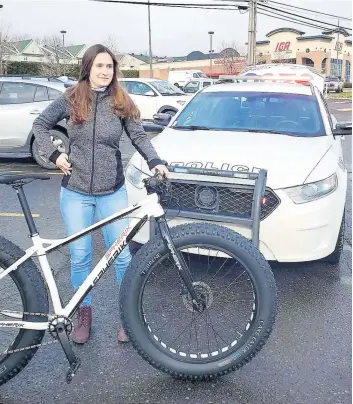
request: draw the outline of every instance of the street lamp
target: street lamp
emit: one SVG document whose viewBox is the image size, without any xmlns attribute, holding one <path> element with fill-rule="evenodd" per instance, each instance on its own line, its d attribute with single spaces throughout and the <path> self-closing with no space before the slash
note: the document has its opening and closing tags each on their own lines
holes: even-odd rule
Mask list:
<svg viewBox="0 0 353 404">
<path fill-rule="evenodd" d="M 65 35 L 67 32 L 68 31 L 62 30 L 59 32 L 62 34 L 63 38 L 63 47 L 65 47 L 65 43 L 64 39 Z"/>
<path fill-rule="evenodd" d="M 208 33 L 210 36 L 210 75 L 212 75 L 212 55 L 213 51 L 212 46 L 212 36 L 214 33 L 214 31 L 209 31 Z"/>
</svg>

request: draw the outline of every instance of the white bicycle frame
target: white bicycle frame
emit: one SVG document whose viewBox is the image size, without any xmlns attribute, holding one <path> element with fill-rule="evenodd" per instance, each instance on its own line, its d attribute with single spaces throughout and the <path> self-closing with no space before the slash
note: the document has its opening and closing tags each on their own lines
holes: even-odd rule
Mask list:
<svg viewBox="0 0 353 404">
<path fill-rule="evenodd" d="M 57 316 L 61 316 L 70 317 L 83 299 L 90 291 L 109 268 L 111 264 L 126 246 L 132 238 L 151 217 L 157 218 L 163 216 L 165 213 L 159 202 L 157 194 L 154 193 L 149 195 L 139 203 L 122 210 L 67 238 L 54 240 L 41 238 L 38 234 L 32 236 L 33 246 L 27 249 L 25 255 L 14 263 L 8 268 L 0 273 L 0 281 L 11 272 L 16 270 L 22 263 L 35 254 L 37 254 L 44 278 L 49 290 L 49 295 L 53 305 L 54 313 L 48 316 L 48 322 L 34 322 L 14 320 L 10 321 L 0 321 L 0 328 L 11 328 L 37 330 L 45 330 L 49 327 L 49 322 Z M 88 276 L 81 286 L 77 290 L 66 306 L 62 308 L 59 292 L 48 261 L 46 253 L 52 251 L 81 237 L 88 233 L 109 223 L 126 217 L 134 211 L 134 217 L 130 222 L 123 232 L 115 241 Z M 22 316 L 14 312 L 3 310 L 0 314 L 13 318 L 22 318 Z"/>
</svg>

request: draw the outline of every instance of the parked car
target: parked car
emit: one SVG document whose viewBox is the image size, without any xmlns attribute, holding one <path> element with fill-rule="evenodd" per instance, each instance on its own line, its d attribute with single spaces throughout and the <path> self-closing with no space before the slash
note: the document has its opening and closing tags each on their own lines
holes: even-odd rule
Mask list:
<svg viewBox="0 0 353 404">
<path fill-rule="evenodd" d="M 325 78 L 325 92 L 335 91 L 337 93 L 343 92 L 344 83 L 343 82 L 339 77 L 330 77 L 330 76 Z"/>
<path fill-rule="evenodd" d="M 208 78 L 207 79 L 203 78 L 198 78 L 200 79 L 195 79 L 191 81 L 190 81 L 185 85 L 183 89 L 184 93 L 189 94 L 193 94 L 197 93 L 201 89 L 214 84 L 218 81 L 217 80 Z"/>
<path fill-rule="evenodd" d="M 214 171 L 228 170 L 246 173 L 257 172 L 261 169 L 267 170 L 267 187 L 262 201 L 259 248 L 267 260 L 282 262 L 297 262 L 321 260 L 337 264 L 343 248 L 344 234 L 344 216 L 347 188 L 347 174 L 342 151 L 342 134 L 352 135 L 351 123 L 340 123 L 330 114 L 324 96 L 315 85 L 276 82 L 272 80 L 263 82 L 256 81 L 213 85 L 205 88 L 191 98 L 188 104 L 171 120 L 167 115 L 157 114 L 155 120 L 160 125 L 166 126 L 162 133 L 151 140 L 157 151 L 170 165 L 212 169 Z M 253 190 L 249 184 L 231 178 L 189 174 L 182 171 L 170 174 L 175 198 L 164 204 L 171 226 L 197 220 L 221 223 L 249 238 L 251 231 L 234 220 L 234 216 L 243 218 L 244 222 L 252 217 L 251 207 Z M 142 180 L 146 177 L 144 173 L 151 174 L 143 158 L 136 152 L 129 161 L 126 170 L 126 182 L 130 204 L 137 203 L 146 193 Z M 146 223 L 134 240 L 138 244 L 145 244 L 154 228 L 150 223 Z"/>
<path fill-rule="evenodd" d="M 38 146 L 32 131 L 32 125 L 35 118 L 54 100 L 63 93 L 66 89 L 63 82 L 57 81 L 47 81 L 31 79 L 27 80 L 19 78 L 8 78 L 0 77 L 0 155 L 4 157 L 28 157 L 33 156 L 37 163 L 43 167 L 49 169 L 55 168 L 55 165 L 42 156 L 39 152 Z M 52 136 L 52 140 L 55 145 L 61 152 L 68 152 L 68 139 L 66 133 L 66 121 L 60 121 L 50 132 Z"/>
<path fill-rule="evenodd" d="M 142 119 L 152 121 L 153 119 L 153 115 L 157 113 L 165 113 L 173 116 L 178 112 L 180 108 L 188 102 L 190 98 L 183 91 L 166 81 L 156 79 L 142 78 L 123 78 L 118 80 L 120 85 L 125 88 L 136 105 L 140 109 Z"/>
<path fill-rule="evenodd" d="M 168 77 L 168 81 L 178 87 L 183 88 L 186 84 L 188 82 L 191 80 L 201 78 L 207 78 L 206 74 L 201 70 L 173 70 L 169 72 Z"/>
</svg>

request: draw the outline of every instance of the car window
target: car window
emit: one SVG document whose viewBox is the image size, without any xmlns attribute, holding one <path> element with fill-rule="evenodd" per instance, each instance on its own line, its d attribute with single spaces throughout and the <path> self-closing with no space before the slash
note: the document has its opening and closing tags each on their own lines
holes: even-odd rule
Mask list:
<svg viewBox="0 0 353 404">
<path fill-rule="evenodd" d="M 185 126 L 202 126 L 217 130 L 271 132 L 288 135 L 304 137 L 325 136 L 326 134 L 319 106 L 316 98 L 310 95 L 256 92 L 212 92 L 200 93 L 193 98 L 182 111 L 173 125 L 181 128 Z"/>
<path fill-rule="evenodd" d="M 2 87 L 0 95 L 0 104 L 4 105 L 9 104 L 16 104 L 29 103 L 33 102 L 34 96 L 36 89 L 36 85 L 21 83 L 5 82 Z"/>
<path fill-rule="evenodd" d="M 198 73 L 193 73 L 193 78 L 199 78 L 200 77 Z"/>
<path fill-rule="evenodd" d="M 131 82 L 131 94 L 138 95 L 144 95 L 153 90 L 146 84 L 141 82 L 137 82 L 137 81 L 135 82 Z"/>
<path fill-rule="evenodd" d="M 48 101 L 48 92 L 46 87 L 42 86 L 37 86 L 34 98 L 34 102 L 47 101 Z"/>
<path fill-rule="evenodd" d="M 174 85 L 166 81 L 159 80 L 157 81 L 152 81 L 151 80 L 150 85 L 156 89 L 160 94 L 168 96 L 177 95 L 182 95 L 185 93 L 184 92 Z"/>
<path fill-rule="evenodd" d="M 186 93 L 196 93 L 199 89 L 199 82 L 197 81 L 192 81 L 190 82 L 184 86 L 183 91 Z"/>
<path fill-rule="evenodd" d="M 49 100 L 54 100 L 60 96 L 63 93 L 57 90 L 49 87 L 47 88 L 48 92 Z"/>
<path fill-rule="evenodd" d="M 211 82 L 203 82 L 203 87 L 206 87 L 211 85 Z"/>
</svg>

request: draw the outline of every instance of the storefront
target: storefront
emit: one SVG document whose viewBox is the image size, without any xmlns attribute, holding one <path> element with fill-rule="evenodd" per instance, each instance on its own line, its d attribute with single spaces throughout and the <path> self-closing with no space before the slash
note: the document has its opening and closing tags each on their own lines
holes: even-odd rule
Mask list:
<svg viewBox="0 0 353 404">
<path fill-rule="evenodd" d="M 347 82 L 351 82 L 352 74 L 352 67 L 351 63 L 352 57 L 352 41 L 347 31 L 342 28 L 330 31 L 325 31 L 318 35 L 305 36 L 305 32 L 290 28 L 280 28 L 269 32 L 266 36 L 269 40 L 258 41 L 256 46 L 257 64 L 264 63 L 293 63 L 307 65 L 314 67 L 320 72 L 326 76 L 338 76 Z"/>
</svg>

